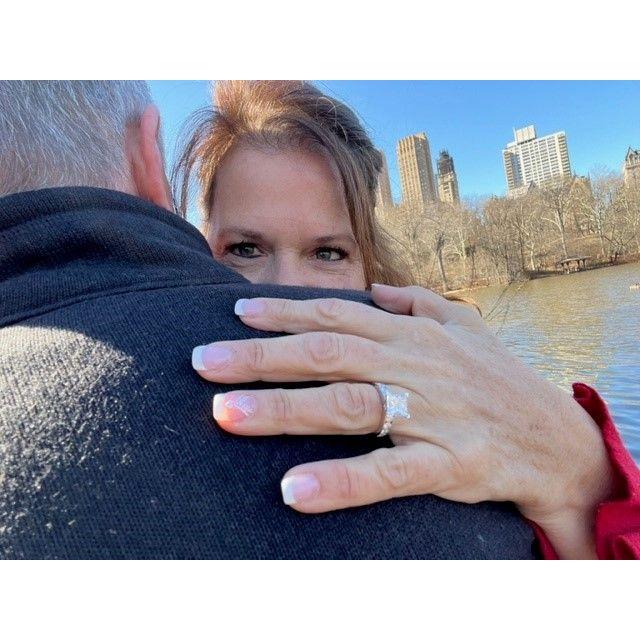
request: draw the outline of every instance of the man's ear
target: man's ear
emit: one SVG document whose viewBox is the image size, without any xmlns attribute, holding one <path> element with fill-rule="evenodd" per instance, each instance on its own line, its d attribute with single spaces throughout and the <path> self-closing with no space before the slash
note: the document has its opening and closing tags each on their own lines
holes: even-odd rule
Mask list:
<svg viewBox="0 0 640 640">
<path fill-rule="evenodd" d="M 130 129 L 128 133 L 127 153 L 131 167 L 132 181 L 138 196 L 166 209 L 173 211 L 171 192 L 164 168 L 164 160 L 159 141 L 160 123 L 160 117 L 158 109 L 153 105 L 148 105 L 142 115 L 137 129 Z"/>
</svg>

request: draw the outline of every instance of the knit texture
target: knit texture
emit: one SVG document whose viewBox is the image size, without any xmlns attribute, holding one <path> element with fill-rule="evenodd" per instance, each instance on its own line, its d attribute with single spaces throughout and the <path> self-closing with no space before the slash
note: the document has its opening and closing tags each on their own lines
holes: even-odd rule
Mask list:
<svg viewBox="0 0 640 640">
<path fill-rule="evenodd" d="M 170 213 L 132 196 L 100 189 L 64 188 L 18 194 L 0 199 L 0 557 L 13 558 L 535 558 L 534 534 L 510 504 L 461 505 L 431 496 L 409 497 L 354 509 L 318 515 L 299 514 L 282 503 L 278 482 L 289 468 L 303 462 L 363 454 L 382 444 L 374 437 L 235 437 L 215 427 L 210 404 L 214 393 L 232 388 L 203 381 L 190 367 L 192 347 L 219 339 L 239 339 L 268 335 L 246 327 L 232 314 L 236 299 L 262 295 L 302 299 L 330 295 L 368 302 L 366 294 L 254 285 L 214 261 L 202 236 L 191 226 Z"/>
</svg>

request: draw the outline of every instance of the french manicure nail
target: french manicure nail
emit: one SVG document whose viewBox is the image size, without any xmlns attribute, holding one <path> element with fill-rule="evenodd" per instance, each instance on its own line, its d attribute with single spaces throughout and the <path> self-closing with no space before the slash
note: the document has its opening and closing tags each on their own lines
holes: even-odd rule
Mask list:
<svg viewBox="0 0 640 640">
<path fill-rule="evenodd" d="M 239 316 L 251 317 L 259 315 L 265 311 L 265 303 L 256 299 L 239 299 L 235 304 L 234 309 L 234 313 Z"/>
<path fill-rule="evenodd" d="M 227 348 L 214 345 L 205 345 L 194 348 L 192 355 L 192 365 L 195 370 L 201 371 L 220 368 L 231 361 L 232 352 Z"/>
<path fill-rule="evenodd" d="M 246 394 L 240 394 L 233 392 L 225 394 L 217 394 L 213 400 L 213 413 L 214 417 L 219 423 L 238 422 L 245 418 L 255 414 L 257 409 L 257 402 L 255 396 Z"/>
<path fill-rule="evenodd" d="M 289 476 L 283 479 L 281 483 L 281 488 L 283 500 L 286 505 L 296 504 L 310 499 L 318 495 L 320 489 L 320 485 L 316 477 L 310 474 L 301 474 Z"/>
</svg>

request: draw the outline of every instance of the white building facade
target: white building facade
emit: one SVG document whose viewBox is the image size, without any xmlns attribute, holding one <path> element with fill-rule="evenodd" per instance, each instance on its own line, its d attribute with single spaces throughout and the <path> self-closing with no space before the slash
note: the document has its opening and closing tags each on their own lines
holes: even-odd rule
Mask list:
<svg viewBox="0 0 640 640">
<path fill-rule="evenodd" d="M 527 190 L 530 185 L 534 184 L 539 186 L 551 180 L 572 175 L 565 131 L 558 132 L 542 137 L 537 137 L 534 125 L 529 126 L 514 131 L 514 141 L 509 143 L 503 151 L 503 159 L 508 191 L 508 195 L 515 195 Z"/>
</svg>

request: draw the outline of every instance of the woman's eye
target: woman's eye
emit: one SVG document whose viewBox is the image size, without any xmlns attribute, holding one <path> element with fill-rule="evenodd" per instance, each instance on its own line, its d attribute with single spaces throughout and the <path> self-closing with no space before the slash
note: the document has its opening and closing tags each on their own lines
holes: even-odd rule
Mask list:
<svg viewBox="0 0 640 640">
<path fill-rule="evenodd" d="M 340 249 L 327 247 L 322 247 L 317 249 L 315 253 L 317 259 L 325 261 L 336 261 L 344 259 L 347 255 L 346 251 Z"/>
<path fill-rule="evenodd" d="M 244 258 L 254 258 L 259 256 L 258 247 L 253 243 L 242 242 L 229 246 L 229 252 L 237 256 Z"/>
</svg>

